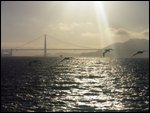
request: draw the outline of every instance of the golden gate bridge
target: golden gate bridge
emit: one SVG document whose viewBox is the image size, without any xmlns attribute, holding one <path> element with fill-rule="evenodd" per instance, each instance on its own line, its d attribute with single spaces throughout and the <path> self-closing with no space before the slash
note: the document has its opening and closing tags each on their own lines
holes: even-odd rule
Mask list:
<svg viewBox="0 0 150 113">
<path fill-rule="evenodd" d="M 52 38 L 58 41 L 60 41 L 64 43 L 73 45 L 77 47 L 83 47 L 81 48 L 70 48 L 72 49 L 66 48 L 47 48 L 47 36 L 49 35 L 45 35 L 44 40 L 44 47 L 42 48 L 33 48 L 35 49 L 31 48 L 20 48 L 30 43 L 39 39 L 39 37 L 20 46 L 20 47 L 8 49 L 1 49 L 1 56 L 5 55 L 6 53 L 8 57 L 9 56 L 13 56 L 13 52 L 16 51 L 43 51 L 44 55 L 42 55 L 46 57 L 47 55 L 47 51 L 52 50 L 58 51 L 61 50 L 70 50 L 75 51 L 73 50 L 84 51 L 82 50 L 89 51 L 94 51 L 99 50 L 101 49 L 93 48 L 86 47 L 82 45 L 83 46 L 76 44 L 74 44 L 69 42 L 63 41 L 55 37 L 56 38 Z"/>
</svg>

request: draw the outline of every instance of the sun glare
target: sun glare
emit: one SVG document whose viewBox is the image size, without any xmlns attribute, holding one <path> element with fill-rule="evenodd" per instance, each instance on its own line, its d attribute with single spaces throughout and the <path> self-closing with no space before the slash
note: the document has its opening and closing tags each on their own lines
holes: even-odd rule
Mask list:
<svg viewBox="0 0 150 113">
<path fill-rule="evenodd" d="M 93 16 L 95 16 L 91 18 L 94 19 L 94 23 L 96 20 L 96 25 L 98 30 L 97 35 L 98 33 L 97 37 L 98 35 L 97 39 L 99 36 L 99 43 L 98 48 L 103 48 L 113 43 L 112 35 L 110 29 L 109 21 L 107 16 L 107 12 L 105 10 L 105 6 L 107 5 L 106 2 L 102 1 L 86 1 L 88 2 L 82 1 L 71 1 L 67 2 L 67 3 L 65 7 L 64 14 L 65 15 L 67 15 L 62 17 L 68 18 L 66 17 L 70 18 L 69 16 L 73 13 L 75 15 L 79 15 L 77 16 L 82 17 L 81 19 L 86 21 L 88 19 L 85 17 Z M 90 14 L 93 13 L 92 15 Z M 74 17 L 73 15 L 72 17 Z"/>
<path fill-rule="evenodd" d="M 103 27 L 108 27 L 108 22 L 105 11 L 103 2 L 101 1 L 95 1 L 94 3 L 96 11 L 96 12 L 98 19 L 103 21 L 104 22 L 100 24 L 103 24 Z"/>
<path fill-rule="evenodd" d="M 96 18 L 98 25 L 98 27 L 100 35 L 100 44 L 105 45 L 105 43 L 110 44 L 114 41 L 112 39 L 111 35 L 112 37 L 110 30 L 109 31 L 110 26 L 109 28 L 109 23 L 106 13 L 104 5 L 104 2 L 102 1 L 96 1 L 94 2 L 96 14 Z M 102 48 L 101 45 L 100 48 Z"/>
</svg>

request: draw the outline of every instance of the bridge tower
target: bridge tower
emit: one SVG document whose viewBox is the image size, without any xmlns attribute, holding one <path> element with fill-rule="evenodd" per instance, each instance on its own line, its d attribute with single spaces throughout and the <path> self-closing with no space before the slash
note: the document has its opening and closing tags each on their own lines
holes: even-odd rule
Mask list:
<svg viewBox="0 0 150 113">
<path fill-rule="evenodd" d="M 48 56 L 47 55 L 47 51 L 46 42 L 46 36 L 45 34 L 44 46 L 44 57 Z"/>
</svg>

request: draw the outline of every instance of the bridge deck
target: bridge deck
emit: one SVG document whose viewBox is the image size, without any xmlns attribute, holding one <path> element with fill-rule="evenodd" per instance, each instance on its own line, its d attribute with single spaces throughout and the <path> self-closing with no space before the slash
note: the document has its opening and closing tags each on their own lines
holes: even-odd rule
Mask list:
<svg viewBox="0 0 150 113">
<path fill-rule="evenodd" d="M 16 51 L 43 51 L 44 49 L 2 49 L 2 51 L 11 51 L 9 50 Z M 99 49 L 59 49 L 53 48 L 55 49 L 45 49 L 47 50 L 58 50 L 56 51 L 61 50 L 82 50 L 80 51 L 85 50 L 101 50 Z"/>
</svg>

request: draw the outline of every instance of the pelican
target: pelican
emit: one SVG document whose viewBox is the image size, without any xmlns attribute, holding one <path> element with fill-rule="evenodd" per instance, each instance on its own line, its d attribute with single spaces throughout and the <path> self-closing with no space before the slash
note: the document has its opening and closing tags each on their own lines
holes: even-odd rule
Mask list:
<svg viewBox="0 0 150 113">
<path fill-rule="evenodd" d="M 112 50 L 114 49 L 105 49 L 105 51 L 103 52 L 103 56 L 104 58 L 106 53 L 111 51 Z"/>
<path fill-rule="evenodd" d="M 142 54 L 148 50 L 144 50 L 142 51 L 138 51 L 131 56 L 135 56 L 139 54 Z"/>
</svg>

